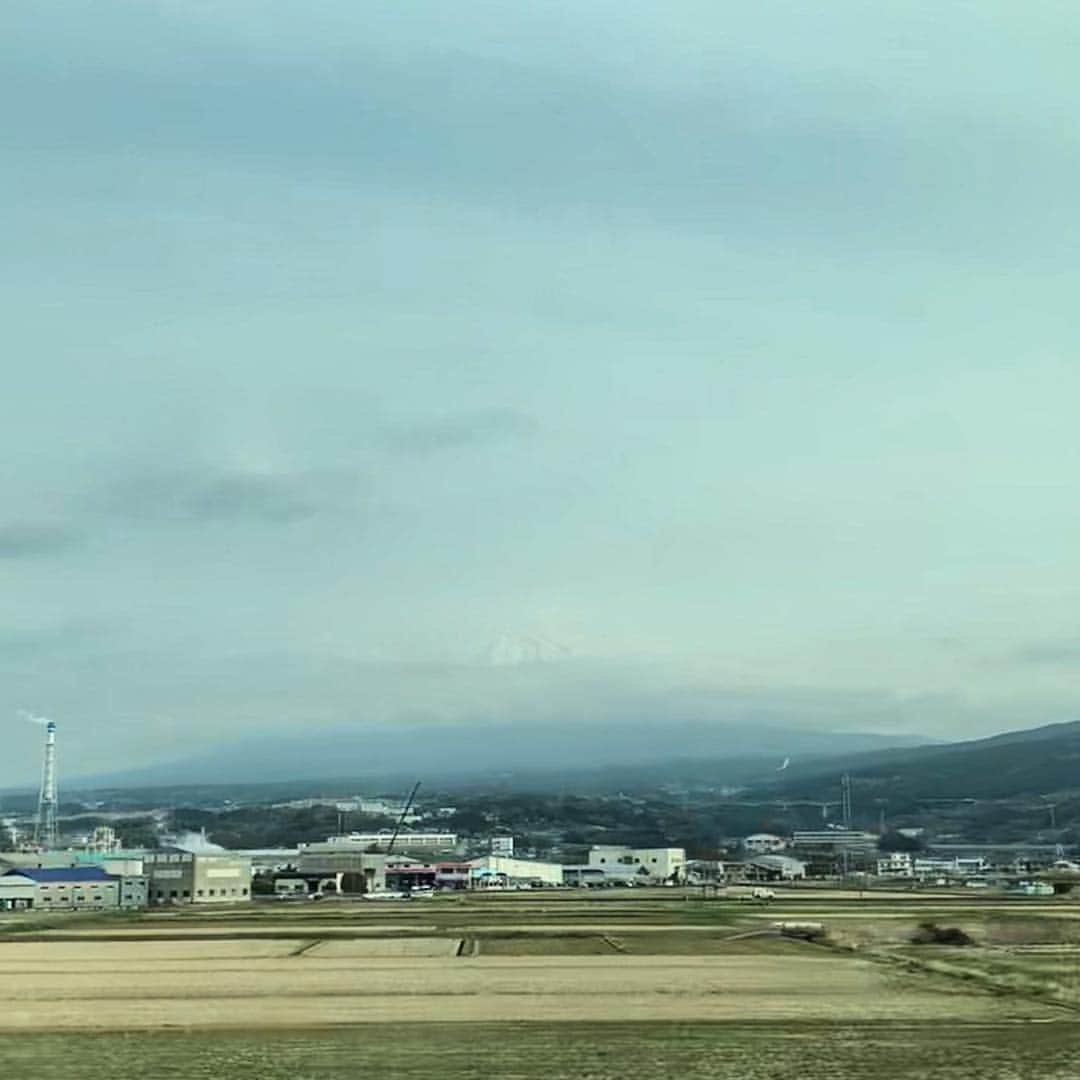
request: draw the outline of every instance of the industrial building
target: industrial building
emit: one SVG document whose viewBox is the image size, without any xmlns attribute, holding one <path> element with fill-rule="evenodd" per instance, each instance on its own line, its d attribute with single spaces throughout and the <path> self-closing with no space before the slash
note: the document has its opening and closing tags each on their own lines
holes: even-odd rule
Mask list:
<svg viewBox="0 0 1080 1080">
<path fill-rule="evenodd" d="M 774 834 L 764 833 L 757 833 L 745 837 L 742 842 L 742 847 L 748 852 L 755 854 L 773 854 L 785 850 L 788 846 L 788 841 L 783 837 Z"/>
<path fill-rule="evenodd" d="M 749 880 L 776 881 L 789 881 L 806 879 L 806 862 L 789 856 L 774 854 L 756 855 L 744 863 L 744 879 Z"/>
<path fill-rule="evenodd" d="M 470 860 L 472 888 L 480 888 L 504 885 L 560 886 L 564 884 L 564 868 L 561 864 L 493 855 L 488 855 Z"/>
<path fill-rule="evenodd" d="M 355 853 L 389 851 L 392 842 L 395 851 L 406 852 L 454 852 L 459 839 L 456 834 L 441 832 L 421 832 L 401 831 L 395 836 L 393 830 L 382 830 L 371 833 L 352 832 L 341 836 L 329 837 L 326 841 L 300 844 L 300 854 Z"/>
<path fill-rule="evenodd" d="M 637 880 L 659 882 L 679 882 L 685 880 L 686 868 L 686 857 L 684 848 L 658 848 L 638 849 L 617 845 L 601 845 L 590 848 L 588 866 L 606 868 L 618 872 L 620 867 L 630 868 Z"/>
<path fill-rule="evenodd" d="M 0 909 L 73 910 L 101 910 L 145 907 L 147 902 L 147 882 L 144 876 L 110 874 L 100 867 L 19 867 L 0 874 Z"/>
<path fill-rule="evenodd" d="M 631 885 L 635 884 L 633 870 L 613 873 L 611 869 L 599 866 L 591 866 L 587 864 L 568 864 L 563 867 L 564 884 L 571 887 L 598 887 L 612 885 Z"/>
<path fill-rule="evenodd" d="M 798 831 L 794 833 L 792 845 L 795 848 L 814 849 L 819 851 L 856 853 L 863 854 L 874 852 L 877 848 L 878 836 L 873 833 L 840 828 L 832 829 L 805 831 Z"/>
<path fill-rule="evenodd" d="M 142 876 L 144 853 L 140 851 L 93 852 L 89 851 L 33 851 L 29 852 L 0 852 L 0 869 L 45 868 L 66 868 L 92 866 L 99 867 L 109 874 L 121 876 Z"/>
<path fill-rule="evenodd" d="M 148 884 L 148 901 L 151 905 L 174 904 L 231 903 L 250 900 L 252 871 L 250 858 L 229 854 L 195 854 L 181 851 L 150 852 L 143 857 L 143 868 Z"/>
<path fill-rule="evenodd" d="M 877 859 L 876 870 L 876 876 L 886 878 L 892 878 L 909 879 L 914 877 L 914 867 L 912 855 L 907 852 L 895 851 Z"/>
<path fill-rule="evenodd" d="M 985 873 L 991 869 L 990 861 L 981 856 L 973 856 L 965 857 L 955 856 L 951 858 L 927 856 L 917 856 L 911 859 L 912 876 L 922 879 L 939 878 L 971 878 Z"/>
<path fill-rule="evenodd" d="M 308 883 L 310 892 L 369 893 L 386 889 L 386 870 L 388 859 L 386 855 L 376 853 L 335 849 L 323 851 L 312 851 L 311 847 L 322 847 L 326 845 L 302 845 L 294 867 L 284 871 L 283 876 L 303 878 Z"/>
<path fill-rule="evenodd" d="M 652 879 L 638 874 L 633 866 L 613 865 L 592 865 L 587 864 L 568 864 L 563 867 L 565 885 L 574 887 L 631 886 L 650 884 Z"/>
<path fill-rule="evenodd" d="M 408 861 L 388 863 L 385 871 L 386 887 L 392 891 L 411 891 L 415 889 L 467 889 L 471 882 L 472 866 L 468 863 L 451 862 L 423 863 Z"/>
</svg>

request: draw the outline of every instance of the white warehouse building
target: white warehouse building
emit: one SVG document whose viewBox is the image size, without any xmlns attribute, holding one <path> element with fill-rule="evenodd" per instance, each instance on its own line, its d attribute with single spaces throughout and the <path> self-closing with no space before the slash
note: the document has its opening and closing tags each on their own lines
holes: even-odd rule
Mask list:
<svg viewBox="0 0 1080 1080">
<path fill-rule="evenodd" d="M 684 881 L 686 874 L 686 857 L 684 848 L 659 848 L 639 849 L 618 845 L 600 845 L 590 848 L 588 863 L 589 867 L 609 868 L 624 875 L 629 869 L 639 880 L 664 881 Z"/>
<path fill-rule="evenodd" d="M 763 833 L 749 835 L 743 839 L 742 845 L 745 850 L 754 854 L 774 854 L 785 850 L 788 846 L 788 841 L 784 838 L 775 834 Z"/>
<path fill-rule="evenodd" d="M 471 860 L 469 865 L 472 867 L 471 882 L 474 886 L 483 886 L 485 880 L 493 881 L 497 879 L 509 883 L 522 883 L 558 886 L 564 885 L 564 870 L 562 864 L 502 856 L 493 854 Z"/>
<path fill-rule="evenodd" d="M 382 830 L 378 832 L 367 833 L 353 832 L 345 835 L 329 837 L 325 842 L 313 842 L 300 845 L 300 854 L 360 853 L 386 851 L 393 840 L 395 853 L 407 851 L 454 851 L 459 837 L 452 833 L 399 831 L 395 840 L 393 830 Z"/>
</svg>

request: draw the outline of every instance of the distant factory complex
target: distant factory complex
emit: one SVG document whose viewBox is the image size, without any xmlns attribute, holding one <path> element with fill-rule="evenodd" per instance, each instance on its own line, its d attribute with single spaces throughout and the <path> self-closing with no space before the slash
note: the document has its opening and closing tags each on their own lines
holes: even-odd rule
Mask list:
<svg viewBox="0 0 1080 1080">
<path fill-rule="evenodd" d="M 682 848 L 637 849 L 610 845 L 593 847 L 585 864 L 573 865 L 515 856 L 513 836 L 499 835 L 465 842 L 455 832 L 407 828 L 420 817 L 412 810 L 416 787 L 405 803 L 357 797 L 349 800 L 295 800 L 284 805 L 295 810 L 330 805 L 343 814 L 349 811 L 398 818 L 395 829 L 347 832 L 284 849 L 264 851 L 224 851 L 200 835 L 164 838 L 156 848 L 123 849 L 113 827 L 99 825 L 77 845 L 63 847 L 59 834 L 55 723 L 47 720 L 41 785 L 31 841 L 18 843 L 12 851 L 0 853 L 0 910 L 98 911 L 163 906 L 243 903 L 258 895 L 281 898 L 342 895 L 391 896 L 449 889 L 545 888 L 603 884 L 678 884 L 687 881 L 687 859 Z"/>
<path fill-rule="evenodd" d="M 141 843 L 125 847 L 115 828 L 126 816 L 83 814 L 94 822 L 85 833 L 62 832 L 60 809 L 57 766 L 57 724 L 31 716 L 45 729 L 41 781 L 34 815 L 3 820 L 10 850 L 0 852 L 0 910 L 101 911 L 169 906 L 238 904 L 260 898 L 281 900 L 354 896 L 374 899 L 423 895 L 437 891 L 795 883 L 807 878 L 872 880 L 883 883 L 959 883 L 970 887 L 1043 888 L 1031 875 L 1080 874 L 1056 846 L 925 844 L 921 829 L 896 829 L 891 837 L 909 851 L 884 846 L 884 823 L 877 834 L 851 827 L 850 779 L 844 776 L 843 822 L 784 834 L 764 832 L 718 840 L 709 858 L 688 859 L 684 847 L 566 842 L 567 832 L 536 830 L 516 852 L 514 834 L 497 814 L 460 818 L 455 807 L 433 804 L 421 812 L 414 806 L 418 783 L 406 800 L 361 797 L 296 799 L 260 806 L 258 813 L 300 815 L 305 823 L 288 845 L 276 847 L 234 844 L 231 851 L 209 841 L 204 832 L 165 831 L 169 811 L 151 811 L 153 828 L 142 830 Z M 315 830 L 311 822 L 337 816 L 338 832 L 323 839 L 299 839 Z M 348 813 L 359 813 L 373 829 L 349 831 L 344 827 Z M 619 838 L 620 829 L 594 826 L 592 836 Z M 449 827 L 454 821 L 468 822 L 465 836 Z M 476 821 L 492 823 L 489 832 L 476 827 Z M 631 805 L 640 801 L 615 795 Z M 230 813 L 238 805 L 226 799 Z"/>
</svg>

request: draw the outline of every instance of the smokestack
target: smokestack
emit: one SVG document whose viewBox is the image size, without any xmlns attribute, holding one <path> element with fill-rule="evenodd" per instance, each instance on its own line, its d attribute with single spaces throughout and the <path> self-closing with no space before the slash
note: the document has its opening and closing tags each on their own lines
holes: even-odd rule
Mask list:
<svg viewBox="0 0 1080 1080">
<path fill-rule="evenodd" d="M 34 838 L 37 847 L 47 850 L 55 849 L 58 841 L 57 828 L 57 784 L 56 761 L 56 723 L 50 720 L 45 723 L 46 732 L 41 785 L 39 796 L 38 812 Z"/>
</svg>

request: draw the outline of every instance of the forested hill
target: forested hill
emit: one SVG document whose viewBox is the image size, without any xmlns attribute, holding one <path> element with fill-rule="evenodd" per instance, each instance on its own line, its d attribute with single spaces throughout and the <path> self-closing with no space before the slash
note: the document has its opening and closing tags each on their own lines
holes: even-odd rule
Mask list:
<svg viewBox="0 0 1080 1080">
<path fill-rule="evenodd" d="M 1080 789 L 1080 722 L 1069 722 L 965 742 L 883 750 L 792 763 L 786 770 L 754 786 L 787 797 L 836 799 L 841 774 L 848 772 L 863 792 L 898 805 L 906 800 L 963 798 L 992 799 L 1043 795 Z"/>
</svg>

